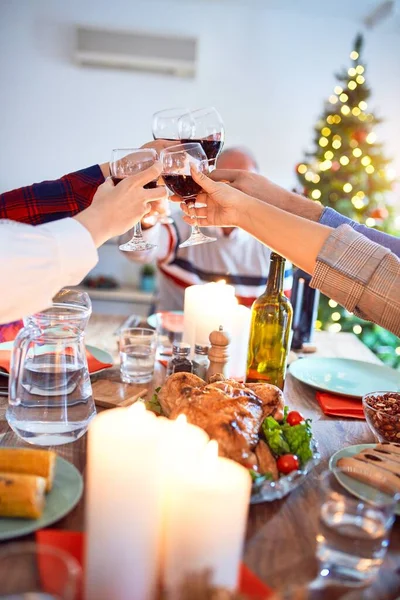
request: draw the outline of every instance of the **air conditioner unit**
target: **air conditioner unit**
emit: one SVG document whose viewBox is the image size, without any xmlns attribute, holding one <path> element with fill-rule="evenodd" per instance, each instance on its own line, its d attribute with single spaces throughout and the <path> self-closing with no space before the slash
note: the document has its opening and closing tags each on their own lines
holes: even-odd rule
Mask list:
<svg viewBox="0 0 400 600">
<path fill-rule="evenodd" d="M 76 30 L 76 41 L 74 57 L 78 64 L 107 68 L 136 70 L 148 72 L 156 72 L 181 77 L 194 77 L 196 73 L 197 42 L 195 38 L 158 35 L 135 32 L 126 32 L 114 30 L 104 30 L 90 27 L 78 26 Z"/>
</svg>

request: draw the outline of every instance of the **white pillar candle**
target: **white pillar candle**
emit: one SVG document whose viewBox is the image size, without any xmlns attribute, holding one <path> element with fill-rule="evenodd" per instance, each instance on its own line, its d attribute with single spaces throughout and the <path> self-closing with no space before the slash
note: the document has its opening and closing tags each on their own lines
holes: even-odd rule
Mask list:
<svg viewBox="0 0 400 600">
<path fill-rule="evenodd" d="M 190 574 L 210 571 L 213 585 L 226 587 L 232 590 L 237 589 L 239 567 L 243 546 L 246 522 L 251 490 L 251 479 L 247 469 L 230 460 L 217 457 L 218 445 L 212 441 L 208 446 L 197 466 L 192 467 L 171 499 L 168 509 L 166 528 L 166 551 L 164 573 L 164 586 L 171 592 L 177 589 L 184 579 Z"/>
<path fill-rule="evenodd" d="M 229 348 L 229 358 L 227 370 L 228 376 L 237 380 L 244 381 L 246 376 L 247 359 L 251 320 L 251 310 L 245 306 L 237 305 L 233 310 L 232 323 L 230 332 L 231 338 L 231 342 Z"/>
<path fill-rule="evenodd" d="M 85 600 L 150 600 L 154 598 L 159 568 L 160 544 L 160 532 L 162 520 L 162 483 L 161 464 L 158 441 L 160 429 L 157 424 L 157 418 L 138 403 L 128 409 L 120 408 L 103 412 L 95 417 L 89 427 L 88 450 L 86 520 L 87 530 Z"/>
<path fill-rule="evenodd" d="M 183 340 L 191 345 L 193 355 L 194 344 L 209 344 L 209 334 L 214 330 L 218 329 L 221 324 L 225 330 L 230 330 L 232 321 L 232 311 L 235 305 L 235 291 L 233 286 L 227 285 L 223 281 L 215 283 L 213 282 L 202 285 L 189 286 L 185 291 L 184 312 L 184 327 Z"/>
</svg>

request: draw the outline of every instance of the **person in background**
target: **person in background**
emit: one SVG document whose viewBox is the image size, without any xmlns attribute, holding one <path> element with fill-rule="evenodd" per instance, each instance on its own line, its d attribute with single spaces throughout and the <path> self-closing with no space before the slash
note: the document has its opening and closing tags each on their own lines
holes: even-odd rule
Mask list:
<svg viewBox="0 0 400 600">
<path fill-rule="evenodd" d="M 205 192 L 198 195 L 198 202 L 206 205 L 197 209 L 199 220 L 203 219 L 203 226 L 239 226 L 313 276 L 310 286 L 318 289 L 361 318 L 377 323 L 395 334 L 400 336 L 400 259 L 386 247 L 371 240 L 345 223 L 334 229 L 311 219 L 303 218 L 253 197 L 225 183 L 215 181 L 192 168 L 192 176 Z M 190 223 L 187 205 L 182 202 L 181 207 L 186 214 L 185 221 Z M 211 177 L 225 179 L 226 173 L 214 173 Z M 260 191 L 256 185 L 255 193 Z"/>
<path fill-rule="evenodd" d="M 218 239 L 215 243 L 205 244 L 179 249 L 180 242 L 189 236 L 190 227 L 183 219 L 183 214 L 179 211 L 174 217 L 174 222 L 168 225 L 155 223 L 151 212 L 141 223 L 147 240 L 158 245 L 154 250 L 147 253 L 139 252 L 123 252 L 127 259 L 139 263 L 156 261 L 158 269 L 158 285 L 157 310 L 183 310 L 185 288 L 191 285 L 222 280 L 234 286 L 239 302 L 250 307 L 255 299 L 264 291 L 268 276 L 270 257 L 270 250 L 244 231 L 235 227 L 225 228 L 215 227 L 210 234 Z M 235 170 L 240 169 L 250 174 L 258 172 L 258 166 L 252 154 L 246 148 L 231 148 L 222 152 L 217 162 L 218 168 Z M 284 290 L 290 295 L 292 279 L 291 264 L 286 264 Z M 130 233 L 119 241 L 129 240 Z"/>
</svg>

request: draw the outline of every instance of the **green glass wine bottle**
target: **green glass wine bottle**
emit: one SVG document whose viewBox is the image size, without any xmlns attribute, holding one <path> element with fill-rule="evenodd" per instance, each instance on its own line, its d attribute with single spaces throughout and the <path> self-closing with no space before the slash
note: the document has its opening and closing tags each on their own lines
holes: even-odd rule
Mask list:
<svg viewBox="0 0 400 600">
<path fill-rule="evenodd" d="M 290 302 L 283 293 L 285 259 L 277 253 L 271 253 L 269 273 L 266 290 L 253 304 L 247 363 L 247 382 L 261 382 L 273 384 L 283 389 L 289 345 L 293 311 Z"/>
</svg>

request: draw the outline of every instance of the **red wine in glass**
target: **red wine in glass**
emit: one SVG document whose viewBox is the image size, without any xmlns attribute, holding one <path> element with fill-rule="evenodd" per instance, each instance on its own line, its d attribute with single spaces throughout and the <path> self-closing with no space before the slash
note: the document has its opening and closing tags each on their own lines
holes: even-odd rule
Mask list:
<svg viewBox="0 0 400 600">
<path fill-rule="evenodd" d="M 181 142 L 184 143 L 188 143 L 192 142 L 195 143 L 199 143 L 202 147 L 209 161 L 214 161 L 218 156 L 222 149 L 223 143 L 221 140 L 212 139 L 208 139 L 202 138 L 204 139 L 182 139 Z"/>
<path fill-rule="evenodd" d="M 202 189 L 199 184 L 194 181 L 191 175 L 177 174 L 164 174 L 163 177 L 166 186 L 175 194 L 179 196 L 186 202 L 193 202 L 196 195 L 200 193 Z"/>
<path fill-rule="evenodd" d="M 153 180 L 143 186 L 146 189 L 153 189 L 157 188 L 157 180 Z"/>
<path fill-rule="evenodd" d="M 153 189 L 157 187 L 157 180 L 153 180 L 143 186 L 146 189 Z M 115 185 L 119 184 L 123 179 L 123 178 L 112 177 L 112 180 L 114 184 Z"/>
</svg>

